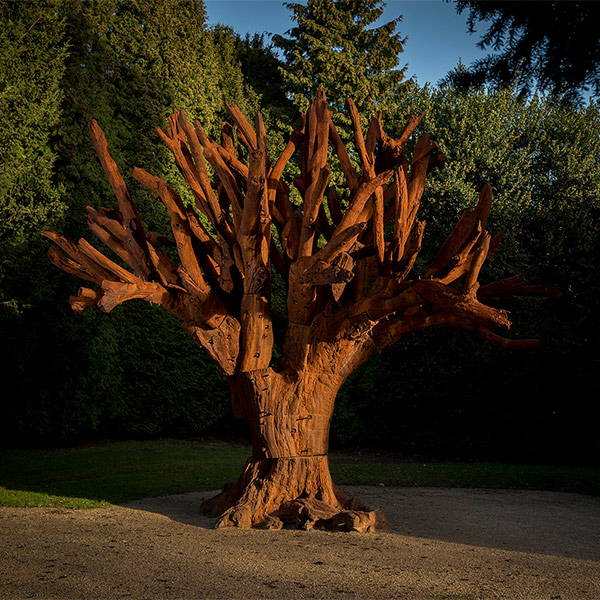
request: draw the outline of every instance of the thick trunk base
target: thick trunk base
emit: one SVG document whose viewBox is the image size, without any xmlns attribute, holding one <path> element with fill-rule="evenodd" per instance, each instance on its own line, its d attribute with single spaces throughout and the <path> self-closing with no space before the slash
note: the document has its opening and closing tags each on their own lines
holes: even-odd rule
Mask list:
<svg viewBox="0 0 600 600">
<path fill-rule="evenodd" d="M 329 470 L 327 455 L 329 431 L 335 397 L 342 382 L 341 378 L 333 374 L 307 368 L 295 373 L 279 373 L 267 368 L 241 373 L 230 379 L 234 415 L 246 419 L 250 427 L 253 453 L 237 483 L 226 486 L 222 493 L 202 504 L 203 512 L 218 519 L 216 527 L 269 528 L 295 527 L 304 529 L 321 528 L 333 530 L 366 532 L 374 530 L 378 520 L 375 511 L 359 502 L 348 498 L 334 486 Z"/>
<path fill-rule="evenodd" d="M 329 471 L 327 456 L 318 456 L 287 458 L 249 459 L 238 483 L 227 485 L 221 493 L 203 503 L 201 509 L 205 514 L 218 518 L 216 528 L 229 527 L 279 529 L 285 526 L 306 529 L 316 528 L 343 531 L 370 532 L 381 526 L 381 516 L 372 509 L 356 500 L 349 498 L 334 486 Z"/>
</svg>

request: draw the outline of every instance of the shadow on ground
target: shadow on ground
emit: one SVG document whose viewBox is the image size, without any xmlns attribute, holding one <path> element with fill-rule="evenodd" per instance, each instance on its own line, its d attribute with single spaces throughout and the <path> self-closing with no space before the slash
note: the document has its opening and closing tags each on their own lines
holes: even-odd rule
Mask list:
<svg viewBox="0 0 600 600">
<path fill-rule="evenodd" d="M 412 537 L 506 550 L 588 560 L 600 560 L 600 499 L 582 495 L 557 492 L 532 491 L 348 486 L 344 490 L 374 507 L 382 510 L 386 516 L 389 533 Z M 202 500 L 218 492 L 202 492 L 143 499 L 123 505 L 130 508 L 161 514 L 175 521 L 207 529 L 213 528 L 215 520 L 200 515 L 199 508 Z"/>
</svg>

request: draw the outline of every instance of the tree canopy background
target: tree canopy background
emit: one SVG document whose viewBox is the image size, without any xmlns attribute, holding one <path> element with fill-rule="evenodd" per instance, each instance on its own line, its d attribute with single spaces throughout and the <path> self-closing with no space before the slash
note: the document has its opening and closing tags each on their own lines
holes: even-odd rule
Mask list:
<svg viewBox="0 0 600 600">
<path fill-rule="evenodd" d="M 305 111 L 318 87 L 323 87 L 327 90 L 329 103 L 332 107 L 336 121 L 349 125 L 350 121 L 344 110 L 345 98 L 352 97 L 360 113 L 370 114 L 380 109 L 388 109 L 397 105 L 405 69 L 399 66 L 399 56 L 406 40 L 395 30 L 403 18 L 399 17 L 382 25 L 374 26 L 383 13 L 383 3 L 379 0 L 311 0 L 306 5 L 298 3 L 286 3 L 295 24 L 287 33 L 289 37 L 278 35 L 273 36 L 274 45 L 281 50 L 283 61 L 280 68 L 283 80 L 282 85 L 299 110 Z"/>
<path fill-rule="evenodd" d="M 458 13 L 468 12 L 468 27 L 472 34 L 477 24 L 483 24 L 488 30 L 481 36 L 478 47 L 493 51 L 488 57 L 477 61 L 467 70 L 460 70 L 454 74 L 456 84 L 467 87 L 487 82 L 500 86 L 516 85 L 525 93 L 536 87 L 571 100 L 581 99 L 581 93 L 591 91 L 597 96 L 600 92 L 600 40 L 597 23 L 600 19 L 600 5 L 596 2 L 583 0 L 559 1 L 455 0 Z"/>
<path fill-rule="evenodd" d="M 344 126 L 343 98 L 352 95 L 363 111 L 382 109 L 394 135 L 414 112 L 425 114 L 418 131 L 433 133 L 449 160 L 433 175 L 423 205 L 427 225 L 425 247 L 435 248 L 463 208 L 472 207 L 483 179 L 495 188 L 491 227 L 506 232 L 502 247 L 490 266 L 490 279 L 521 273 L 533 282 L 559 284 L 564 294 L 557 300 L 519 299 L 513 305 L 518 335 L 543 338 L 543 348 L 528 352 L 500 351 L 452 330 L 431 331 L 402 343 L 362 368 L 343 387 L 334 421 L 332 442 L 345 445 L 368 445 L 433 456 L 589 461 L 598 456 L 598 439 L 587 416 L 588 388 L 597 389 L 600 280 L 596 263 L 600 248 L 600 164 L 597 147 L 600 131 L 598 102 L 564 104 L 551 94 L 523 95 L 519 86 L 493 90 L 476 84 L 466 90 L 450 78 L 439 89 L 403 80 L 401 22 L 397 20 L 373 29 L 383 3 L 369 0 L 311 0 L 307 6 L 290 4 L 296 26 L 275 41 L 280 53 L 260 36 L 241 38 L 228 26 L 207 27 L 204 5 L 200 0 L 51 0 L 41 3 L 6 0 L 0 4 L 0 184 L 0 317 L 5 388 L 1 438 L 8 445 L 61 444 L 103 437 L 191 436 L 213 431 L 236 431 L 230 420 L 225 383 L 212 364 L 163 311 L 133 301 L 110 313 L 71 314 L 65 299 L 79 284 L 50 265 L 39 230 L 43 227 L 57 228 L 74 238 L 86 234 L 84 208 L 88 204 L 115 204 L 88 140 L 87 121 L 94 117 L 101 123 L 122 173 L 138 164 L 179 186 L 179 174 L 153 130 L 173 108 L 183 108 L 218 136 L 225 101 L 237 104 L 247 115 L 262 109 L 276 149 L 319 83 L 324 85 Z M 169 230 L 163 208 L 130 179 L 146 227 L 161 234 Z M 367 419 L 367 407 L 375 403 L 379 409 Z"/>
</svg>

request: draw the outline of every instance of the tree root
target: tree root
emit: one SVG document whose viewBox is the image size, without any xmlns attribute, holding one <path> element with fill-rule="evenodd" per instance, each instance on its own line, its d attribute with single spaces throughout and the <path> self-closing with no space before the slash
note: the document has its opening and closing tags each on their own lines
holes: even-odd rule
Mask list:
<svg viewBox="0 0 600 600">
<path fill-rule="evenodd" d="M 221 493 L 203 503 L 201 509 L 204 514 L 218 518 L 216 528 L 231 527 L 273 529 L 289 528 L 312 529 L 323 529 L 337 531 L 371 532 L 383 525 L 382 515 L 357 500 L 349 498 L 333 485 L 326 456 L 249 460 L 239 481 L 235 484 L 226 485 Z"/>
</svg>

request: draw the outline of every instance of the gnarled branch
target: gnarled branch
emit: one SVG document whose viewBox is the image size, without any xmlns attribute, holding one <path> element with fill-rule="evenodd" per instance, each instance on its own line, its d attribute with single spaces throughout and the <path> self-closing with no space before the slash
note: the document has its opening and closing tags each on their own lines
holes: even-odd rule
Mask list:
<svg viewBox="0 0 600 600">
<path fill-rule="evenodd" d="M 96 305 L 107 311 L 128 299 L 142 299 L 157 303 L 179 316 L 189 334 L 207 349 L 226 374 L 269 368 L 273 357 L 274 323 L 271 312 L 271 273 L 273 266 L 287 278 L 287 321 L 280 370 L 300 370 L 310 361 L 323 361 L 323 369 L 344 373 L 404 334 L 428 327 L 445 325 L 474 331 L 487 340 L 509 348 L 532 347 L 533 340 L 508 340 L 492 330 L 510 327 L 509 313 L 484 303 L 487 298 L 516 294 L 557 295 L 556 287 L 527 285 L 518 277 L 479 286 L 479 276 L 487 258 L 495 252 L 501 237 L 485 231 L 493 199 L 490 184 L 483 185 L 476 208 L 464 212 L 423 275 L 414 275 L 426 225 L 417 217 L 429 171 L 443 159 L 436 142 L 427 132 L 419 136 L 411 156 L 406 155 L 407 142 L 421 122 L 421 116 L 412 116 L 396 140 L 385 132 L 381 112 L 372 117 L 364 134 L 355 102 L 347 101 L 355 147 L 347 148 L 332 120 L 324 91 L 320 90 L 278 158 L 270 165 L 265 126 L 259 113 L 252 123 L 236 106 L 226 106 L 234 123 L 221 123 L 219 142 L 209 136 L 198 121 L 190 122 L 183 111 L 173 111 L 166 128 L 156 132 L 170 150 L 194 200 L 190 207 L 165 180 L 136 167 L 131 175 L 160 199 L 169 214 L 172 236 L 145 232 L 126 184 L 108 148 L 104 134 L 96 121 L 90 123 L 90 136 L 117 200 L 115 209 L 87 208 L 89 228 L 117 258 L 111 259 L 83 239 L 75 243 L 54 232 L 43 232 L 55 245 L 49 249 L 50 260 L 61 269 L 98 287 L 81 289 L 69 301 L 76 312 Z M 345 211 L 342 193 L 331 183 L 330 148 L 336 154 L 350 193 Z M 297 159 L 301 175 L 294 183 L 302 198 L 301 206 L 293 206 L 283 169 Z M 179 265 L 161 246 L 175 244 Z"/>
</svg>

